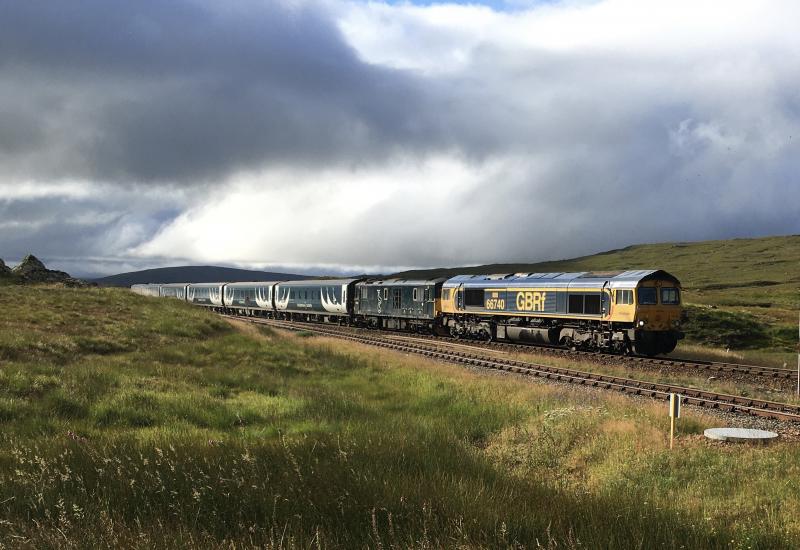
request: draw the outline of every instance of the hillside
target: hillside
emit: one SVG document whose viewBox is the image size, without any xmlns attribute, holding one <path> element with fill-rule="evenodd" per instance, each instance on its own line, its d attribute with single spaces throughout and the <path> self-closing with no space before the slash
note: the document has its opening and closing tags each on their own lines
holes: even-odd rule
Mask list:
<svg viewBox="0 0 800 550">
<path fill-rule="evenodd" d="M 96 279 L 92 280 L 101 286 L 129 287 L 134 284 L 159 283 L 163 284 L 184 282 L 191 283 L 218 282 L 276 281 L 304 279 L 309 277 L 302 275 L 258 271 L 215 266 L 181 266 L 177 267 L 160 268 L 131 272 Z"/>
<path fill-rule="evenodd" d="M 463 273 L 483 274 L 488 273 L 594 271 L 639 268 L 660 268 L 674 274 L 681 280 L 684 290 L 684 302 L 692 308 L 696 318 L 703 316 L 706 329 L 717 323 L 741 325 L 742 331 L 752 331 L 751 321 L 766 327 L 766 338 L 752 339 L 752 346 L 792 349 L 797 341 L 797 318 L 800 305 L 800 235 L 790 236 L 712 241 L 637 245 L 573 259 L 527 264 L 495 264 L 472 267 L 409 271 L 397 275 L 409 277 L 430 277 Z M 720 339 L 708 341 L 707 334 L 697 334 L 698 340 L 723 346 L 738 344 Z M 709 306 L 716 310 L 709 319 L 707 310 Z"/>
</svg>

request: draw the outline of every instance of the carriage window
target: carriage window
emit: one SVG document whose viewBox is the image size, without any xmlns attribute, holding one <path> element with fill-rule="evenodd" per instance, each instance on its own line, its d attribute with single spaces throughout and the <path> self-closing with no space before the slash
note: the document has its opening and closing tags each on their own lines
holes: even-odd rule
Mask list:
<svg viewBox="0 0 800 550">
<path fill-rule="evenodd" d="M 600 314 L 601 311 L 600 296 L 599 294 L 585 294 L 584 309 L 584 313 L 594 315 Z"/>
<path fill-rule="evenodd" d="M 361 287 L 360 292 L 361 299 L 367 299 L 368 297 L 367 293 L 368 289 L 367 287 Z"/>
<path fill-rule="evenodd" d="M 638 301 L 639 305 L 653 305 L 657 304 L 657 292 L 655 288 L 651 287 L 642 287 L 638 289 Z"/>
<path fill-rule="evenodd" d="M 427 302 L 430 300 L 430 289 L 426 287 L 424 290 L 423 299 L 426 303 Z"/>
<path fill-rule="evenodd" d="M 417 288 L 413 288 L 412 297 L 413 301 L 418 301 L 418 290 Z"/>
<path fill-rule="evenodd" d="M 580 294 L 570 294 L 568 302 L 568 313 L 583 314 L 584 310 L 584 295 Z"/>
<path fill-rule="evenodd" d="M 676 305 L 680 303 L 679 292 L 677 288 L 661 288 L 661 303 L 665 305 Z"/>
<path fill-rule="evenodd" d="M 383 299 L 386 300 L 388 299 L 388 288 L 384 288 L 383 291 Z"/>
</svg>

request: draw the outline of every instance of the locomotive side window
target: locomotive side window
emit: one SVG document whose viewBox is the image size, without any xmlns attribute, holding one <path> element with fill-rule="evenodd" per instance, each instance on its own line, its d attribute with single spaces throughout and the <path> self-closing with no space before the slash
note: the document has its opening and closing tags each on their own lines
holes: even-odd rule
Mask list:
<svg viewBox="0 0 800 550">
<path fill-rule="evenodd" d="M 671 288 L 661 288 L 661 303 L 665 305 L 678 305 L 680 302 L 678 289 L 670 287 Z"/>
<path fill-rule="evenodd" d="M 650 287 L 642 287 L 638 289 L 638 301 L 639 305 L 657 305 L 657 293 L 656 288 Z"/>
<path fill-rule="evenodd" d="M 384 288 L 383 291 L 383 299 L 386 300 L 388 299 L 388 288 Z"/>
<path fill-rule="evenodd" d="M 578 294 L 570 294 L 568 302 L 568 313 L 580 314 L 584 314 L 584 295 Z"/>
<path fill-rule="evenodd" d="M 600 298 L 600 294 L 588 294 L 583 298 L 585 298 L 584 305 L 584 314 L 590 314 L 595 315 L 600 314 L 601 309 Z"/>
<path fill-rule="evenodd" d="M 482 307 L 484 304 L 484 289 L 476 289 L 468 288 L 465 292 L 465 305 L 468 307 Z"/>
<path fill-rule="evenodd" d="M 451 296 L 451 289 L 443 289 L 442 294 L 442 300 L 446 300 L 444 301 L 450 300 Z"/>
</svg>

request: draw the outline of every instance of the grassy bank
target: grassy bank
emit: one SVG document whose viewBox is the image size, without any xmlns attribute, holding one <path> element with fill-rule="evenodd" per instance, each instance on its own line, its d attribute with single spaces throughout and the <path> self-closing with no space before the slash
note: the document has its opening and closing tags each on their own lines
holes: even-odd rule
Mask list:
<svg viewBox="0 0 800 550">
<path fill-rule="evenodd" d="M 623 548 L 690 547 L 791 548 L 800 543 L 797 446 L 785 443 L 766 448 L 710 446 L 698 434 L 714 420 L 688 412 L 675 453 L 666 449 L 666 420 L 662 406 L 563 387 L 522 383 L 514 378 L 479 375 L 462 368 L 310 337 L 302 338 L 235 327 L 181 303 L 138 297 L 124 291 L 0 287 L 0 424 L 0 537 L 7 546 L 50 547 L 400 547 L 614 547 Z"/>
</svg>

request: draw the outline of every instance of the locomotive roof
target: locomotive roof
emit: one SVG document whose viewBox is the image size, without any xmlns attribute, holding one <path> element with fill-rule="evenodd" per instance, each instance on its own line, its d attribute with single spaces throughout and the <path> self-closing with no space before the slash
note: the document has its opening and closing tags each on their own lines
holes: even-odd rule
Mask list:
<svg viewBox="0 0 800 550">
<path fill-rule="evenodd" d="M 447 280 L 446 284 L 464 284 L 468 286 L 477 285 L 491 287 L 507 286 L 511 284 L 521 284 L 525 285 L 538 284 L 552 286 L 584 286 L 588 287 L 601 286 L 608 282 L 611 287 L 624 286 L 636 286 L 639 282 L 649 279 L 667 279 L 678 285 L 680 284 L 677 278 L 663 270 L 630 270 L 626 271 L 584 272 L 519 273 L 483 275 L 461 275 L 453 277 Z"/>
</svg>

